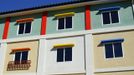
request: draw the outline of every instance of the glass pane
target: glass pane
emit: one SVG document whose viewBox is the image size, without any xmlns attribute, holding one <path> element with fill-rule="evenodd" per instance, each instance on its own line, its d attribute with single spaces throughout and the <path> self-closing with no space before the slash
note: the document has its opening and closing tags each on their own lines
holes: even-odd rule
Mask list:
<svg viewBox="0 0 134 75">
<path fill-rule="evenodd" d="M 58 21 L 58 29 L 64 29 L 64 18 L 59 18 Z"/>
<path fill-rule="evenodd" d="M 102 13 L 103 17 L 103 24 L 110 24 L 110 17 L 109 12 L 104 12 L 106 13 Z"/>
<path fill-rule="evenodd" d="M 105 54 L 106 58 L 113 58 L 113 49 L 112 44 L 105 44 Z"/>
<path fill-rule="evenodd" d="M 24 51 L 23 53 L 22 51 L 22 57 L 21 62 L 22 64 L 27 63 L 28 55 L 28 51 Z"/>
<path fill-rule="evenodd" d="M 66 28 L 72 28 L 72 17 L 66 17 Z"/>
<path fill-rule="evenodd" d="M 118 23 L 119 22 L 118 11 L 112 11 L 111 14 L 112 23 Z"/>
<path fill-rule="evenodd" d="M 31 22 L 27 22 L 25 28 L 25 33 L 30 33 L 31 29 Z"/>
<path fill-rule="evenodd" d="M 20 23 L 19 26 L 19 34 L 23 34 L 24 30 L 24 23 Z"/>
<path fill-rule="evenodd" d="M 114 49 L 115 57 L 123 57 L 122 47 L 121 43 L 114 43 Z"/>
<path fill-rule="evenodd" d="M 16 52 L 15 55 L 15 61 L 14 59 L 15 63 L 16 64 L 20 64 L 21 54 L 21 52 Z"/>
<path fill-rule="evenodd" d="M 58 48 L 57 51 L 57 62 L 63 62 L 63 58 L 64 56 L 63 52 L 63 48 Z"/>
<path fill-rule="evenodd" d="M 65 48 L 65 61 L 72 61 L 72 48 L 71 47 L 69 48 Z"/>
</svg>

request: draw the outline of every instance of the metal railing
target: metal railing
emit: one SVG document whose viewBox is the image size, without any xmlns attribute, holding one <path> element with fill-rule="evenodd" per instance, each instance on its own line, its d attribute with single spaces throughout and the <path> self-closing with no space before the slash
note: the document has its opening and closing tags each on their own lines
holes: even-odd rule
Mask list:
<svg viewBox="0 0 134 75">
<path fill-rule="evenodd" d="M 20 70 L 28 70 L 29 69 L 31 65 L 29 64 L 31 64 L 31 60 L 26 60 L 22 61 L 9 61 L 8 65 L 7 66 L 7 71 Z"/>
</svg>

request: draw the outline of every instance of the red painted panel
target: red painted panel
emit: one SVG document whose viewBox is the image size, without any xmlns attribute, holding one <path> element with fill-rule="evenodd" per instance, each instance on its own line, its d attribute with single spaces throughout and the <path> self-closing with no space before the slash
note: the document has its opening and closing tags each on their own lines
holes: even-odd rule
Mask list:
<svg viewBox="0 0 134 75">
<path fill-rule="evenodd" d="M 6 22 L 5 23 L 3 35 L 2 39 L 7 39 L 8 35 L 9 26 L 10 22 L 10 17 L 8 17 L 7 19 L 6 17 Z"/>
<path fill-rule="evenodd" d="M 90 6 L 86 6 L 85 17 L 85 30 L 90 30 L 91 28 L 91 21 L 90 10 Z"/>
<path fill-rule="evenodd" d="M 42 16 L 42 22 L 41 31 L 41 35 L 45 35 L 46 33 L 46 28 L 47 24 L 46 26 L 47 22 L 47 14 L 49 13 L 45 12 L 44 12 Z"/>
</svg>

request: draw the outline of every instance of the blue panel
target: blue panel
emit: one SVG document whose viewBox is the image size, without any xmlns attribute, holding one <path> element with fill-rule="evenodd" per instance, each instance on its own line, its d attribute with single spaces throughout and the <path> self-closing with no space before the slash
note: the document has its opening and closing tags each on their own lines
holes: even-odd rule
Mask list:
<svg viewBox="0 0 134 75">
<path fill-rule="evenodd" d="M 99 9 L 100 12 L 107 11 L 118 10 L 122 7 L 118 6 L 113 6 L 115 7 L 111 7 L 103 8 Z"/>
<path fill-rule="evenodd" d="M 123 42 L 125 40 L 123 39 L 111 39 L 109 40 L 103 40 L 102 39 L 101 44 L 109 43 L 118 42 Z"/>
</svg>

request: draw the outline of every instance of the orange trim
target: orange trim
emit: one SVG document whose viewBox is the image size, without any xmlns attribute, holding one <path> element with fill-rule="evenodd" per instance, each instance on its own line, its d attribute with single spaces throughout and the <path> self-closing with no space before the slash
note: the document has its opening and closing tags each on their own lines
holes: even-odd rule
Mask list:
<svg viewBox="0 0 134 75">
<path fill-rule="evenodd" d="M 8 35 L 8 33 L 10 22 L 10 17 L 7 17 L 6 20 L 4 28 L 4 30 L 3 34 L 2 39 L 7 39 Z"/>
<path fill-rule="evenodd" d="M 91 28 L 91 19 L 90 10 L 90 6 L 86 6 L 85 17 L 85 22 L 86 26 L 85 24 L 85 30 L 90 30 Z"/>
<path fill-rule="evenodd" d="M 13 51 L 17 51 L 20 50 L 18 51 L 28 50 L 32 50 L 29 48 L 17 48 L 16 49 L 12 49 Z"/>
<path fill-rule="evenodd" d="M 33 18 L 24 18 L 26 19 L 22 19 L 16 20 L 17 23 L 30 21 L 33 21 Z"/>
</svg>

